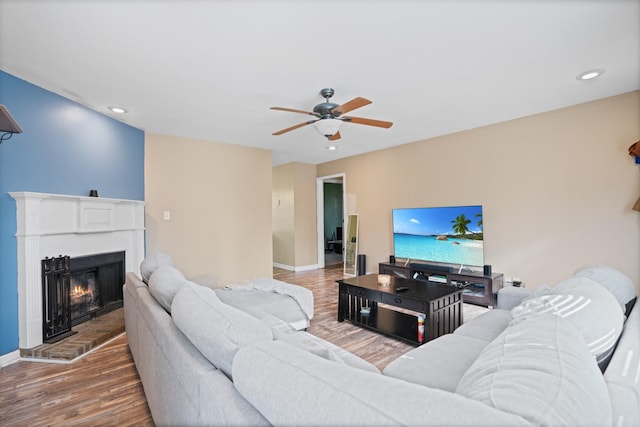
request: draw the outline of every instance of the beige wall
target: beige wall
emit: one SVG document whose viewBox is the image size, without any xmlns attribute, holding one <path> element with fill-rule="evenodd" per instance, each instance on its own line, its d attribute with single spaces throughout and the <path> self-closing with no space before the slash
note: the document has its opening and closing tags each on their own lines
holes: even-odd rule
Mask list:
<svg viewBox="0 0 640 427">
<path fill-rule="evenodd" d="M 544 284 L 552 285 L 566 278 L 580 265 L 597 263 L 619 268 L 640 285 L 640 213 L 630 209 L 640 194 L 640 168 L 627 153 L 628 146 L 640 138 L 640 92 L 635 92 L 507 122 L 317 165 L 317 177 L 346 172 L 346 191 L 350 210 L 360 215 L 360 254 L 367 254 L 367 271 L 376 272 L 378 262 L 386 261 L 392 252 L 391 208 L 482 204 L 485 241 L 485 260 L 496 271 L 512 277 L 520 277 L 531 289 Z"/>
<path fill-rule="evenodd" d="M 289 163 L 281 166 L 274 167 L 272 174 L 272 216 L 273 260 L 276 265 L 285 266 L 295 266 L 295 242 L 294 235 L 295 231 L 294 192 L 293 163 Z"/>
<path fill-rule="evenodd" d="M 271 182 L 271 154 L 267 150 L 153 134 L 145 134 L 145 192 L 146 250 L 148 254 L 160 251 L 170 254 L 175 264 L 187 277 L 202 274 L 216 274 L 220 283 L 225 284 L 237 280 L 272 276 L 271 211 L 270 204 Z M 171 221 L 163 220 L 163 211 L 171 211 Z"/>
<path fill-rule="evenodd" d="M 315 165 L 295 162 L 273 168 L 272 207 L 274 265 L 293 270 L 300 270 L 317 266 L 316 223 L 316 199 L 315 184 L 316 170 Z"/>
</svg>

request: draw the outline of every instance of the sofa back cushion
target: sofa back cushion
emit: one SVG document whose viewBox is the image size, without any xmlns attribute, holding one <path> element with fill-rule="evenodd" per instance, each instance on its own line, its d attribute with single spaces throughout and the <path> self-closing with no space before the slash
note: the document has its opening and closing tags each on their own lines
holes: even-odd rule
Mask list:
<svg viewBox="0 0 640 427">
<path fill-rule="evenodd" d="M 266 324 L 246 313 L 227 305 L 220 301 L 212 289 L 191 282 L 187 282 L 175 295 L 172 306 L 172 318 L 177 327 L 210 362 L 231 378 L 231 369 L 233 358 L 237 350 L 246 344 L 273 340 L 272 332 Z"/>
<path fill-rule="evenodd" d="M 184 275 L 178 270 L 171 266 L 162 266 L 155 270 L 151 276 L 148 283 L 149 291 L 156 301 L 169 313 L 171 313 L 171 305 L 174 297 L 177 292 L 186 282 Z"/>
<path fill-rule="evenodd" d="M 482 402 L 497 409 L 521 416 L 536 425 L 611 425 L 612 410 L 605 382 L 583 338 L 567 320 L 547 312 L 513 321 L 507 329 L 486 347 L 459 382 L 456 393 Z"/>
<path fill-rule="evenodd" d="M 611 354 L 622 331 L 624 317 L 617 300 L 608 290 L 598 283 L 586 277 L 573 277 L 562 282 L 552 289 L 550 294 L 526 300 L 512 310 L 513 319 L 517 319 L 534 315 L 538 313 L 549 313 L 567 320 L 575 327 L 584 338 L 591 352 L 599 363 L 605 361 Z"/>
<path fill-rule="evenodd" d="M 148 256 L 140 263 L 140 270 L 141 276 L 144 282 L 148 284 L 148 282 L 151 276 L 159 267 L 166 266 L 172 266 L 172 260 L 169 255 L 164 253 L 159 252 Z"/>
<path fill-rule="evenodd" d="M 484 340 L 461 334 L 447 334 L 429 341 L 395 359 L 384 368 L 383 374 L 389 376 L 433 388 L 454 392 L 461 378 L 478 357 L 489 342 Z"/>
<path fill-rule="evenodd" d="M 515 415 L 499 411 L 482 403 L 448 392 L 419 385 L 329 361 L 281 341 L 271 341 L 243 347 L 238 351 L 233 363 L 234 385 L 239 392 L 275 426 L 419 426 L 430 425 L 469 426 L 532 426 L 527 421 Z"/>
<path fill-rule="evenodd" d="M 630 313 L 632 301 L 636 298 L 636 291 L 633 283 L 630 278 L 623 273 L 610 267 L 604 266 L 590 266 L 578 268 L 575 272 L 573 277 L 584 277 L 589 278 L 597 282 L 611 292 L 618 301 L 622 309 L 626 316 Z"/>
<path fill-rule="evenodd" d="M 282 341 L 286 342 L 294 347 L 298 348 L 339 364 L 346 365 L 356 368 L 377 373 L 381 373 L 377 367 L 352 353 L 321 338 L 315 336 L 304 331 L 295 331 L 295 332 L 277 337 L 276 339 Z"/>
<path fill-rule="evenodd" d="M 608 385 L 612 403 L 615 424 L 619 426 L 640 425 L 640 306 L 636 306 L 630 313 L 613 356 L 604 374 L 604 378 Z"/>
</svg>

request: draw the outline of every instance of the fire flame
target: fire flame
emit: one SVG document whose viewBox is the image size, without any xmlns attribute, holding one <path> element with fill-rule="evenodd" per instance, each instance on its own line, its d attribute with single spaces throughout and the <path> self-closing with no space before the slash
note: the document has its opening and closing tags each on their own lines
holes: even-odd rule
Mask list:
<svg viewBox="0 0 640 427">
<path fill-rule="evenodd" d="M 75 286 L 71 291 L 71 296 L 74 297 L 80 297 L 88 295 L 92 298 L 92 292 L 89 290 L 87 290 L 80 286 Z"/>
</svg>

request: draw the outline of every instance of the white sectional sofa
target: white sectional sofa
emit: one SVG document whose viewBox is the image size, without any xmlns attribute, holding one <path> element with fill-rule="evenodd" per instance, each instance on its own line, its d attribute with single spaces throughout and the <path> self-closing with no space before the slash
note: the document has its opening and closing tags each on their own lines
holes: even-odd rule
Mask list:
<svg viewBox="0 0 640 427">
<path fill-rule="evenodd" d="M 633 286 L 627 277 L 604 267 L 584 271 L 551 289 L 519 296 L 519 303 L 506 291 L 513 308 L 492 310 L 448 334 L 412 350 L 389 364 L 383 372 L 356 356 L 295 327 L 276 313 L 258 310 L 251 314 L 225 303 L 217 291 L 180 278 L 179 272 L 157 269 L 147 285 L 134 274 L 129 273 L 125 287 L 125 319 L 129 343 L 156 425 L 421 425 L 509 425 L 547 425 L 640 426 L 640 315 Z M 267 290 L 244 290 L 256 298 Z M 153 284 L 159 280 L 175 282 L 172 287 Z M 163 296 L 156 288 L 173 289 Z"/>
</svg>

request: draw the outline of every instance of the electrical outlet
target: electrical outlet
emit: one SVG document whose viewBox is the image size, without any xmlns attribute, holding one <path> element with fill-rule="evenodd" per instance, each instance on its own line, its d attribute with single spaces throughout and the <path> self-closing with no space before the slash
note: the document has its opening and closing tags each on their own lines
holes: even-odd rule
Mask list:
<svg viewBox="0 0 640 427">
<path fill-rule="evenodd" d="M 165 210 L 163 213 L 163 219 L 166 221 L 170 221 L 171 219 L 171 212 L 169 210 Z"/>
</svg>

